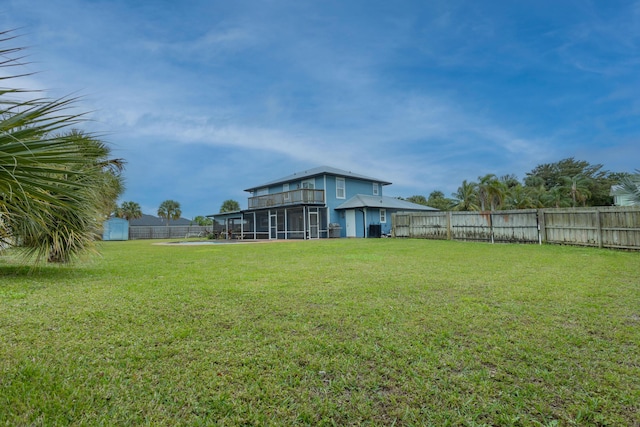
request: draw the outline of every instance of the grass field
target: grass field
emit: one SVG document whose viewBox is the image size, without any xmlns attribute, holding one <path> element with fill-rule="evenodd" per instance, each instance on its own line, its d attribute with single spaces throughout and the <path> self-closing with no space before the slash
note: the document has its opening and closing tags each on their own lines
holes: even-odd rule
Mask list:
<svg viewBox="0 0 640 427">
<path fill-rule="evenodd" d="M 45 267 L 32 273 L 17 266 L 10 256 L 0 257 L 0 425 L 332 425 L 537 426 L 640 425 L 640 253 L 556 246 L 478 244 L 444 241 L 377 239 L 341 239 L 317 241 L 197 246 L 153 245 L 151 241 L 103 242 L 102 257 L 76 267 Z"/>
</svg>

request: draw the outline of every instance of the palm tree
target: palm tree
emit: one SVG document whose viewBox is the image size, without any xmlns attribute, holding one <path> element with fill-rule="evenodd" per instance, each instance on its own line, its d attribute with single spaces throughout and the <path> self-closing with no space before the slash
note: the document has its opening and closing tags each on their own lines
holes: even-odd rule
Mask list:
<svg viewBox="0 0 640 427">
<path fill-rule="evenodd" d="M 125 160 L 111 157 L 111 149 L 103 142 L 94 137 L 76 129 L 73 129 L 64 135 L 69 138 L 83 150 L 90 151 L 89 156 L 94 156 L 95 176 L 94 174 L 95 185 L 100 188 L 96 193 L 96 201 L 102 220 L 107 219 L 117 208 L 116 200 L 124 191 L 124 182 L 121 174 L 124 168 Z"/>
<path fill-rule="evenodd" d="M 545 206 L 558 208 L 563 207 L 567 207 L 571 205 L 571 201 L 563 187 L 557 185 L 544 193 L 542 199 L 544 202 Z"/>
<path fill-rule="evenodd" d="M 535 200 L 532 196 L 533 192 L 530 189 L 519 184 L 518 184 L 510 188 L 505 195 L 504 202 L 506 208 L 517 209 L 525 209 L 538 207 Z"/>
<path fill-rule="evenodd" d="M 180 207 L 180 203 L 176 201 L 172 200 L 166 200 L 161 203 L 158 209 L 157 213 L 159 217 L 167 220 L 167 227 L 169 224 L 169 220 L 176 220 L 180 218 L 182 213 Z"/>
<path fill-rule="evenodd" d="M 561 177 L 562 187 L 567 191 L 571 198 L 573 203 L 572 206 L 576 207 L 578 202 L 582 202 L 584 207 L 586 206 L 586 202 L 591 195 L 589 188 L 589 185 L 592 180 L 580 174 L 569 177 L 565 176 Z"/>
<path fill-rule="evenodd" d="M 138 203 L 131 201 L 127 201 L 122 203 L 120 207 L 117 209 L 116 216 L 128 220 L 128 221 L 142 217 L 142 213 L 140 205 Z"/>
<path fill-rule="evenodd" d="M 462 184 L 452 196 L 454 200 L 454 204 L 453 209 L 459 211 L 475 211 L 479 210 L 477 192 L 477 184 L 474 182 L 469 183 L 467 180 L 463 180 Z"/>
<path fill-rule="evenodd" d="M 617 189 L 616 194 L 625 198 L 632 204 L 630 205 L 640 206 L 640 170 L 637 170 L 638 174 L 632 175 L 626 177 L 621 180 Z"/>
<path fill-rule="evenodd" d="M 504 183 L 499 180 L 494 174 L 489 174 L 478 178 L 479 180 L 477 189 L 478 193 L 478 198 L 480 202 L 481 211 L 484 211 L 487 205 L 489 206 L 492 211 L 498 209 L 502 204 L 506 190 Z"/>
<path fill-rule="evenodd" d="M 28 90 L 1 88 L 0 93 L 0 238 L 2 245 L 20 247 L 28 255 L 35 255 L 36 262 L 43 259 L 53 262 L 67 262 L 86 251 L 94 249 L 96 235 L 101 223 L 100 204 L 106 188 L 105 170 L 119 163 L 110 161 L 104 147 L 88 135 L 92 142 L 88 144 L 74 132 L 58 133 L 80 122 L 83 117 L 65 113 L 77 101 L 73 97 L 54 100 L 43 98 L 28 99 Z M 0 48 L 0 68 L 12 67 L 22 65 L 16 56 L 23 48 Z M 14 39 L 9 31 L 0 32 L 0 43 L 6 43 Z M 3 81 L 20 76 L 2 76 Z"/>
</svg>

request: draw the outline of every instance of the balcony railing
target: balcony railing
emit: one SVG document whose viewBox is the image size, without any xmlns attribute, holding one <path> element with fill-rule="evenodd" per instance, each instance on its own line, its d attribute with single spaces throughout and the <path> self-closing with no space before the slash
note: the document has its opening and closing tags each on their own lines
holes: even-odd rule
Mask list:
<svg viewBox="0 0 640 427">
<path fill-rule="evenodd" d="M 325 201 L 324 190 L 306 189 L 300 189 L 296 190 L 252 197 L 248 198 L 248 209 L 255 209 L 293 205 L 298 204 L 307 204 L 324 205 Z"/>
</svg>

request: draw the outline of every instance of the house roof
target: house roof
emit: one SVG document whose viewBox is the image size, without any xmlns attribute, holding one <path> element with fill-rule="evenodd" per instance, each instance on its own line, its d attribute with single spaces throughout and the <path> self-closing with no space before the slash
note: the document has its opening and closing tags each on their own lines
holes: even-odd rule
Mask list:
<svg viewBox="0 0 640 427">
<path fill-rule="evenodd" d="M 143 214 L 141 218 L 134 219 L 129 221 L 129 226 L 163 226 L 167 224 L 166 220 L 152 215 Z M 177 220 L 169 220 L 169 226 L 187 226 L 192 224 L 192 221 L 184 218 L 181 218 Z"/>
<path fill-rule="evenodd" d="M 213 214 L 206 215 L 207 218 L 241 218 L 243 213 L 248 211 L 244 210 L 238 210 L 240 211 L 221 212 Z"/>
<path fill-rule="evenodd" d="M 439 209 L 423 205 L 413 203 L 403 200 L 391 197 L 366 195 L 358 194 L 335 208 L 337 210 L 371 207 L 387 209 L 395 209 L 409 211 L 436 211 Z"/>
<path fill-rule="evenodd" d="M 380 183 L 382 185 L 388 185 L 392 183 L 390 182 L 366 176 L 335 168 L 327 166 L 318 167 L 295 173 L 291 175 L 272 181 L 253 187 L 249 188 L 243 191 L 252 192 L 261 188 L 293 181 L 308 179 L 313 177 L 325 175 L 332 175 L 369 181 Z"/>
</svg>

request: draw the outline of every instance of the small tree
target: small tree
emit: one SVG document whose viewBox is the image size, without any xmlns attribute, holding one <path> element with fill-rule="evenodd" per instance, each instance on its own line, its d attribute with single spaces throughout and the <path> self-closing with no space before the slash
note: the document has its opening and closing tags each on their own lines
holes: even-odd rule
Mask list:
<svg viewBox="0 0 640 427">
<path fill-rule="evenodd" d="M 208 226 L 213 224 L 213 220 L 210 218 L 209 218 L 202 216 L 197 216 L 194 218 L 194 222 L 200 226 Z"/>
<path fill-rule="evenodd" d="M 166 219 L 167 223 L 166 225 L 169 226 L 169 220 L 178 220 L 181 216 L 181 210 L 180 203 L 176 201 L 172 200 L 166 200 L 161 203 L 158 209 L 157 213 L 160 218 Z"/>
<path fill-rule="evenodd" d="M 425 205 L 441 210 L 447 210 L 451 208 L 454 203 L 454 201 L 445 197 L 443 192 L 436 190 L 431 192 Z"/>
<path fill-rule="evenodd" d="M 428 204 L 427 199 L 422 195 L 414 195 L 412 196 L 407 198 L 406 201 L 417 204 L 426 205 Z"/>
<path fill-rule="evenodd" d="M 229 212 L 233 212 L 238 211 L 240 210 L 240 206 L 238 202 L 234 200 L 230 199 L 224 201 L 220 209 L 220 213 Z"/>
</svg>

